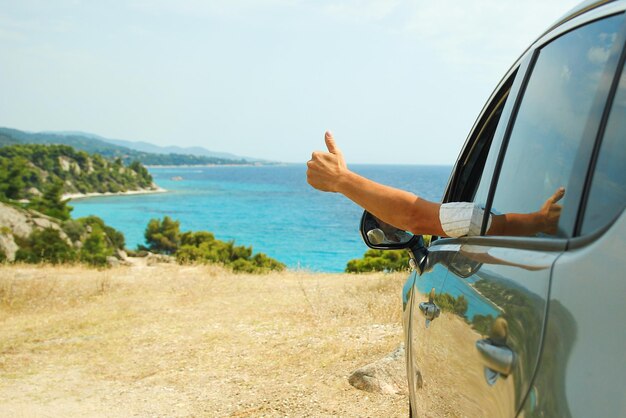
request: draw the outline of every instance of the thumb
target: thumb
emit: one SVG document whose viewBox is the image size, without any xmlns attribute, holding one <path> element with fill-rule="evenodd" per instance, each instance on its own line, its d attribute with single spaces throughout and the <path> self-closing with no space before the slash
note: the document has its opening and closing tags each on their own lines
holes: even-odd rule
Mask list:
<svg viewBox="0 0 626 418">
<path fill-rule="evenodd" d="M 341 152 L 340 151 L 334 139 L 333 135 L 330 131 L 326 131 L 325 134 L 325 141 L 328 151 L 333 154 L 338 154 Z"/>
<path fill-rule="evenodd" d="M 556 190 L 556 192 L 548 199 L 553 203 L 555 203 L 562 199 L 565 193 L 565 188 L 563 187 L 561 187 Z"/>
</svg>

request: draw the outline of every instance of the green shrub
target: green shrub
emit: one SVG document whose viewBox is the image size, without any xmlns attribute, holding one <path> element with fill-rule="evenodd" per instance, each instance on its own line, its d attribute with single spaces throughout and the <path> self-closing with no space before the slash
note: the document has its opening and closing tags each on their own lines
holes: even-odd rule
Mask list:
<svg viewBox="0 0 626 418">
<path fill-rule="evenodd" d="M 254 265 L 258 268 L 260 272 L 271 271 L 282 271 L 287 267 L 282 263 L 274 259 L 269 257 L 263 253 L 257 253 L 252 257 L 252 261 Z"/>
<path fill-rule="evenodd" d="M 181 245 L 175 254 L 178 263 L 182 264 L 195 263 L 217 263 L 222 264 L 236 272 L 255 273 L 266 273 L 272 271 L 283 271 L 286 267 L 284 264 L 261 253 L 253 255 L 253 251 L 252 247 L 236 246 L 233 241 L 226 242 L 215 239 L 213 235 L 209 232 L 203 231 L 197 232 L 186 232 L 181 237 Z"/>
<path fill-rule="evenodd" d="M 93 224 L 91 232 L 84 242 L 80 252 L 80 260 L 86 263 L 97 266 L 104 266 L 107 262 L 107 257 L 112 256 L 114 252 L 113 247 L 107 241 L 107 236 L 98 224 Z"/>
<path fill-rule="evenodd" d="M 58 230 L 51 228 L 47 228 L 42 230 L 34 230 L 26 240 L 19 240 L 20 248 L 16 254 L 16 261 L 22 261 L 30 263 L 35 263 L 48 262 L 54 264 L 76 261 L 76 252 L 61 236 Z"/>
<path fill-rule="evenodd" d="M 464 295 L 461 295 L 457 298 L 447 293 L 440 294 L 436 294 L 434 300 L 435 304 L 444 312 L 450 312 L 462 317 L 464 317 L 466 313 L 468 308 L 468 304 L 467 300 Z"/>
<path fill-rule="evenodd" d="M 110 246 L 113 250 L 118 249 L 124 249 L 125 245 L 125 238 L 123 233 L 105 224 L 104 220 L 96 216 L 92 216 L 84 217 L 76 220 L 82 225 L 85 230 L 89 227 L 93 229 L 96 225 L 105 235 L 106 241 L 108 246 Z"/>
<path fill-rule="evenodd" d="M 67 205 L 69 200 L 62 200 L 63 188 L 63 183 L 59 179 L 48 184 L 44 189 L 43 195 L 39 197 L 33 198 L 27 207 L 52 217 L 62 220 L 66 220 L 70 219 L 70 213 L 73 208 Z"/>
<path fill-rule="evenodd" d="M 121 244 L 123 249 L 124 237 L 121 233 L 112 228 L 105 225 L 101 218 L 93 216 L 76 220 L 69 220 L 63 223 L 63 229 L 72 241 L 82 241 L 82 247 L 78 251 L 63 239 L 58 230 L 51 228 L 40 230 L 34 230 L 26 240 L 18 240 L 19 249 L 16 255 L 16 261 L 35 263 L 47 262 L 57 264 L 76 261 L 80 261 L 95 266 L 105 266 L 107 257 L 114 255 L 116 249 Z"/>
<path fill-rule="evenodd" d="M 365 253 L 363 258 L 350 260 L 347 264 L 345 271 L 351 273 L 373 272 L 382 271 L 386 272 L 405 271 L 409 269 L 409 258 L 407 250 L 378 250 L 370 249 Z"/>
<path fill-rule="evenodd" d="M 163 220 L 155 219 L 150 220 L 144 234 L 146 242 L 150 251 L 158 253 L 172 254 L 176 252 L 181 242 L 180 229 L 180 222 L 172 220 L 169 216 L 165 216 Z"/>
<path fill-rule="evenodd" d="M 63 230 L 68 236 L 72 242 L 80 241 L 82 237 L 86 234 L 86 230 L 82 222 L 75 220 L 71 219 L 63 222 L 62 227 Z"/>
<path fill-rule="evenodd" d="M 187 245 L 198 246 L 204 243 L 209 243 L 215 241 L 215 237 L 212 233 L 205 231 L 190 232 L 186 232 L 181 235 L 181 245 Z"/>
<path fill-rule="evenodd" d="M 483 335 L 489 335 L 492 325 L 494 321 L 494 317 L 491 315 L 483 315 L 477 314 L 472 318 L 471 327 Z"/>
</svg>

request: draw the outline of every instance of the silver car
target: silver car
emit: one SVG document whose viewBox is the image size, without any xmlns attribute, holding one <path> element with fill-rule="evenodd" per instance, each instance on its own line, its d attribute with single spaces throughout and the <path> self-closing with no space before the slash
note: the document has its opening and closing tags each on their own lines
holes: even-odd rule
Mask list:
<svg viewBox="0 0 626 418">
<path fill-rule="evenodd" d="M 489 236 L 486 232 L 489 215 L 484 216 L 481 235 L 458 238 L 420 237 L 397 231 L 399 242 L 375 240 L 377 223 L 366 211 L 360 229 L 368 246 L 379 249 L 409 249 L 413 271 L 403 289 L 404 326 L 411 415 L 420 416 L 508 417 L 513 416 L 564 417 L 626 417 L 626 133 L 626 1 L 587 1 L 568 13 L 527 49 L 502 79 L 480 114 L 460 154 L 446 189 L 443 202 L 474 202 L 488 213 L 531 214 L 558 188 L 566 188 L 556 233 L 530 236 Z"/>
</svg>

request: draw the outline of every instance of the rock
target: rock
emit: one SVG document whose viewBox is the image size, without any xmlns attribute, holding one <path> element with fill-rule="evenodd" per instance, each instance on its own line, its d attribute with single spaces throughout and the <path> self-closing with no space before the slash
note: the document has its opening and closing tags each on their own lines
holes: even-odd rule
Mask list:
<svg viewBox="0 0 626 418">
<path fill-rule="evenodd" d="M 156 265 L 160 263 L 171 263 L 175 261 L 175 257 L 162 254 L 160 254 L 148 253 L 147 257 L 146 258 L 146 263 L 148 266 L 152 266 Z"/>
<path fill-rule="evenodd" d="M 70 159 L 64 156 L 59 156 L 58 158 L 60 166 L 63 171 L 69 171 L 70 169 L 70 163 L 71 163 Z"/>
<path fill-rule="evenodd" d="M 154 266 L 158 264 L 158 258 L 155 254 L 149 253 L 146 257 L 146 265 L 149 266 Z"/>
<path fill-rule="evenodd" d="M 38 189 L 34 187 L 30 187 L 27 191 L 28 195 L 31 196 L 42 196 L 42 193 Z"/>
<path fill-rule="evenodd" d="M 118 267 L 120 264 L 120 262 L 116 257 L 112 256 L 108 256 L 106 259 L 107 264 L 111 267 Z"/>
<path fill-rule="evenodd" d="M 0 226 L 8 228 L 11 232 L 14 235 L 21 238 L 26 238 L 31 234 L 33 227 L 27 212 L 18 208 L 6 204 L 0 203 Z"/>
<path fill-rule="evenodd" d="M 4 233 L 0 232 L 0 250 L 6 257 L 7 261 L 11 262 L 15 260 L 16 253 L 19 248 L 14 239 L 13 235 L 9 233 Z"/>
<path fill-rule="evenodd" d="M 8 228 L 15 237 L 23 238 L 27 238 L 35 228 L 39 229 L 50 228 L 57 230 L 62 238 L 71 245 L 72 244 L 67 236 L 59 224 L 60 221 L 35 211 L 27 210 L 2 203 L 0 203 L 0 227 Z"/>
<path fill-rule="evenodd" d="M 126 252 L 124 250 L 118 249 L 116 251 L 116 257 L 121 260 L 126 261 L 128 260 L 128 256 Z"/>
<path fill-rule="evenodd" d="M 117 249 L 115 254 L 115 258 L 117 258 L 118 262 L 119 265 L 124 266 L 132 266 L 133 264 L 129 259 L 128 255 L 127 255 L 126 251 L 119 249 Z"/>
<path fill-rule="evenodd" d="M 379 360 L 362 367 L 353 372 L 349 378 L 349 383 L 356 388 L 364 391 L 387 394 L 406 394 L 408 390 L 406 378 L 406 368 L 404 344 L 401 344 L 396 350 Z"/>
<path fill-rule="evenodd" d="M 45 218 L 32 218 L 32 222 L 38 227 L 42 229 L 51 228 L 59 228 L 58 223 Z"/>
</svg>

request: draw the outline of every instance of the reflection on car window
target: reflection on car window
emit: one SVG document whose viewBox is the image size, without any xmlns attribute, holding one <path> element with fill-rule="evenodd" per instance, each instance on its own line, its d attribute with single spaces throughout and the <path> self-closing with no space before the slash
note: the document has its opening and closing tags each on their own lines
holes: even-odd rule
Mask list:
<svg viewBox="0 0 626 418">
<path fill-rule="evenodd" d="M 626 207 L 626 170 L 623 165 L 626 160 L 626 70 L 622 74 L 610 114 L 595 169 L 581 233 L 586 234 L 604 226 L 613 220 Z"/>
<path fill-rule="evenodd" d="M 584 138 L 586 125 L 593 113 L 602 110 L 593 106 L 608 59 L 622 21 L 621 15 L 594 22 L 564 35 L 541 49 L 524 94 L 507 147 L 492 206 L 493 213 L 530 213 L 538 211 L 546 201 L 561 187 L 565 187 L 565 197 L 562 201 L 563 209 L 556 234 L 560 236 L 570 236 L 573 230 L 578 203 L 570 199 L 577 195 L 572 178 L 586 174 L 573 171 L 581 142 Z"/>
</svg>

